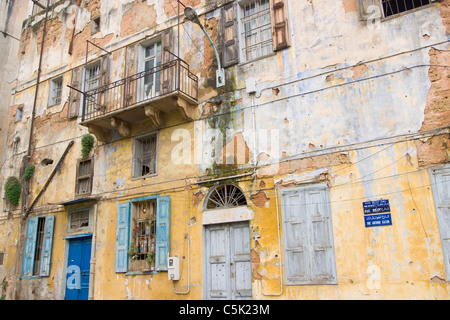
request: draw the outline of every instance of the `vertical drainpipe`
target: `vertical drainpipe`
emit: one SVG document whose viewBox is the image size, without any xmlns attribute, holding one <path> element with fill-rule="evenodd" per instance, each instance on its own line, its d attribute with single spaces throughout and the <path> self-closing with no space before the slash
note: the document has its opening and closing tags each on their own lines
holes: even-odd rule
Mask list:
<svg viewBox="0 0 450 320">
<path fill-rule="evenodd" d="M 94 220 L 93 223 L 93 231 L 91 248 L 92 256 L 91 254 L 90 267 L 89 288 L 88 300 L 94 300 L 94 296 L 95 290 L 94 291 L 95 280 L 95 276 L 96 254 L 96 245 L 97 223 L 97 211 L 98 205 L 99 204 L 95 203 L 93 211 Z"/>
<path fill-rule="evenodd" d="M 48 14 L 49 10 L 50 0 L 47 0 L 47 4 L 42 35 L 41 49 L 40 54 L 38 70 L 35 94 L 32 112 L 30 128 L 30 132 L 28 148 L 27 154 L 26 158 L 30 159 L 31 155 L 32 143 L 32 139 L 34 123 L 34 118 L 36 113 L 36 109 L 38 94 L 40 80 L 41 72 L 42 61 L 44 49 L 46 31 L 46 27 L 48 18 Z"/>
</svg>

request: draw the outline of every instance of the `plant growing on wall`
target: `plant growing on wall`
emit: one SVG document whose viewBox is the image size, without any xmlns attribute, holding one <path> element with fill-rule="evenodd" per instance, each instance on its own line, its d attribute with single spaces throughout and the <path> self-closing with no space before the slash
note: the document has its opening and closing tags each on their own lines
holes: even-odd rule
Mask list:
<svg viewBox="0 0 450 320">
<path fill-rule="evenodd" d="M 9 177 L 6 181 L 4 188 L 6 197 L 12 204 L 17 205 L 19 204 L 20 195 L 21 191 L 21 185 L 19 180 L 15 177 Z"/>
<path fill-rule="evenodd" d="M 30 180 L 35 171 L 35 167 L 34 165 L 30 165 L 26 167 L 24 175 L 24 179 L 27 181 Z"/>
<path fill-rule="evenodd" d="M 92 135 L 88 134 L 87 134 L 83 136 L 81 141 L 82 147 L 81 154 L 82 152 L 82 157 L 87 157 L 92 149 L 94 145 L 94 138 Z"/>
</svg>

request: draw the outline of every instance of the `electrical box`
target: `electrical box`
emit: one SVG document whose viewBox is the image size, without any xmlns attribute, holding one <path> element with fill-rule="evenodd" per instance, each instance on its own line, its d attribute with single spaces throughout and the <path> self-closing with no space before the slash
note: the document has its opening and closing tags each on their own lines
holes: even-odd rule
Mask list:
<svg viewBox="0 0 450 320">
<path fill-rule="evenodd" d="M 177 281 L 180 279 L 179 262 L 179 258 L 177 257 L 169 257 L 168 260 L 168 279 L 170 280 Z"/>
</svg>

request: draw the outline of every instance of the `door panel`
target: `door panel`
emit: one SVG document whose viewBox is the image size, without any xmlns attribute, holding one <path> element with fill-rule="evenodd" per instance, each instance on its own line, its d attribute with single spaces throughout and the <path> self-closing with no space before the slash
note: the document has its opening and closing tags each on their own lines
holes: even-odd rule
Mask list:
<svg viewBox="0 0 450 320">
<path fill-rule="evenodd" d="M 205 299 L 225 299 L 229 300 L 242 299 L 252 299 L 251 268 L 250 237 L 248 223 L 237 223 L 235 224 L 228 224 L 216 225 L 208 227 L 205 232 Z"/>
<path fill-rule="evenodd" d="M 66 300 L 88 300 L 90 270 L 91 248 L 92 240 L 91 236 L 86 238 L 72 239 L 69 243 L 69 251 L 66 284 Z"/>
</svg>

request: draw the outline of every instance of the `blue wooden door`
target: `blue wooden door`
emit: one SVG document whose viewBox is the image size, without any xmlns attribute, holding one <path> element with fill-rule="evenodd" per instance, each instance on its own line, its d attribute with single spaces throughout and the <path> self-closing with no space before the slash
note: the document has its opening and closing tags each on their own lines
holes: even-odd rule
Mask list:
<svg viewBox="0 0 450 320">
<path fill-rule="evenodd" d="M 88 300 L 90 267 L 92 237 L 86 237 L 84 238 L 79 238 L 70 240 L 68 261 L 66 283 L 66 300 Z"/>
</svg>

